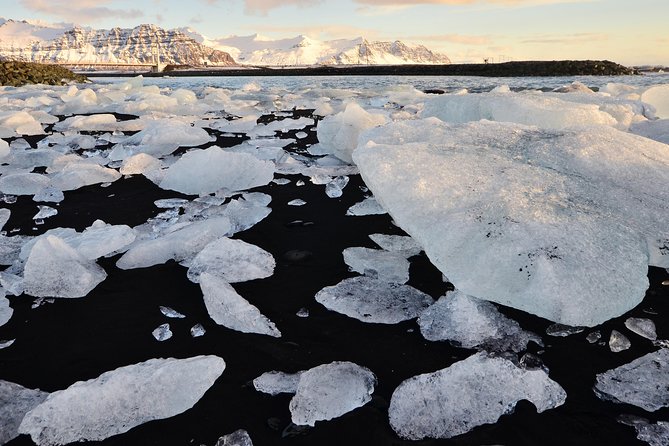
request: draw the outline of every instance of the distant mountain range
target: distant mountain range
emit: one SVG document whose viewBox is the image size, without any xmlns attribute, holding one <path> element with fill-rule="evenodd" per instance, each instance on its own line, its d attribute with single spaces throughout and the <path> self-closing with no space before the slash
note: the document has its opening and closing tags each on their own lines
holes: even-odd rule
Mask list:
<svg viewBox="0 0 669 446">
<path fill-rule="evenodd" d="M 0 57 L 37 62 L 54 62 L 78 64 L 140 64 L 153 63 L 158 53 L 161 63 L 199 67 L 247 65 L 270 66 L 351 65 L 446 64 L 451 62 L 446 55 L 434 52 L 421 45 L 411 45 L 400 42 L 369 41 L 363 38 L 322 41 L 303 36 L 287 39 L 274 40 L 257 35 L 210 39 L 189 28 L 166 30 L 154 25 L 141 25 L 131 29 L 115 28 L 108 30 L 100 30 L 65 24 L 53 24 L 35 21 L 21 21 L 0 19 Z"/>
</svg>

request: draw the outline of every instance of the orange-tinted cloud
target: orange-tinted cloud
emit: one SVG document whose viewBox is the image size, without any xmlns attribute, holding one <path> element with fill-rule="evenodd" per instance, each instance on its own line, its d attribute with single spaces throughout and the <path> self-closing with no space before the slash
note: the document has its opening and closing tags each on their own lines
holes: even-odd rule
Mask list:
<svg viewBox="0 0 669 446">
<path fill-rule="evenodd" d="M 126 19 L 142 17 L 145 13 L 136 9 L 115 9 L 104 6 L 105 4 L 110 3 L 110 0 L 20 0 L 21 5 L 30 10 L 53 15 L 69 21 L 81 23 L 88 23 L 103 19 L 114 18 Z"/>
</svg>

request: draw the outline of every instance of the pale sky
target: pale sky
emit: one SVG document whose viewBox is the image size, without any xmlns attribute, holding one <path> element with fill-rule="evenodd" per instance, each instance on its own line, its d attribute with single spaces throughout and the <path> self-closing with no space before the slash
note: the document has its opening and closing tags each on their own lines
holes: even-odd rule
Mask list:
<svg viewBox="0 0 669 446">
<path fill-rule="evenodd" d="M 132 27 L 144 23 L 153 23 L 166 28 L 190 27 L 210 38 L 258 33 L 273 38 L 293 37 L 302 34 L 322 40 L 363 36 L 370 40 L 400 40 L 421 44 L 446 54 L 455 62 L 481 62 L 483 58 L 503 60 L 607 59 L 627 65 L 650 64 L 669 65 L 669 0 L 320 0 L 0 0 L 0 17 L 17 19 L 39 19 L 51 22 L 70 22 L 95 28 Z"/>
</svg>

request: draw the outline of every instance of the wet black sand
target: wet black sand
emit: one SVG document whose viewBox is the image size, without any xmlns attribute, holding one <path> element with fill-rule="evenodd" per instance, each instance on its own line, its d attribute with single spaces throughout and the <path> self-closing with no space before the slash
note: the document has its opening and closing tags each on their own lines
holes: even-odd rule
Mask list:
<svg viewBox="0 0 669 446">
<path fill-rule="evenodd" d="M 669 420 L 669 408 L 651 414 L 635 407 L 600 401 L 591 390 L 596 374 L 623 364 L 656 349 L 650 342 L 625 330 L 623 323 L 628 316 L 649 317 L 656 322 L 660 340 L 669 337 L 669 288 L 660 284 L 669 277 L 663 269 L 651 268 L 649 274 L 651 286 L 643 303 L 627 314 L 598 327 L 606 340 L 612 328 L 625 333 L 633 343 L 630 350 L 614 354 L 606 346 L 590 345 L 585 339 L 588 331 L 564 339 L 544 335 L 550 322 L 513 309 L 501 309 L 527 329 L 542 335 L 546 348 L 531 344 L 530 351 L 539 354 L 554 380 L 564 387 L 568 396 L 565 406 L 538 415 L 531 403 L 521 402 L 514 413 L 451 440 L 401 441 L 389 427 L 387 411 L 392 392 L 403 380 L 418 374 L 435 371 L 471 355 L 473 351 L 423 339 L 414 320 L 395 325 L 367 324 L 327 310 L 313 299 L 318 290 L 355 274 L 349 273 L 340 253 L 345 247 L 375 245 L 367 236 L 373 233 L 402 234 L 388 216 L 345 217 L 346 209 L 364 198 L 362 178 L 354 175 L 339 200 L 326 197 L 323 186 L 313 185 L 302 175 L 275 176 L 292 180 L 288 185 L 271 184 L 254 190 L 272 195 L 271 214 L 254 227 L 234 236 L 271 252 L 278 263 L 273 277 L 234 285 L 235 289 L 273 321 L 284 335 L 280 339 L 236 332 L 214 324 L 206 312 L 199 287 L 186 279 L 186 269 L 173 262 L 148 268 L 123 271 L 113 266 L 118 257 L 99 260 L 109 277 L 84 299 L 60 299 L 31 310 L 32 297 L 9 297 L 15 314 L 0 330 L 0 339 L 17 339 L 13 345 L 0 351 L 0 379 L 48 391 L 63 389 L 76 381 L 90 379 L 112 369 L 158 357 L 189 357 L 207 353 L 223 357 L 228 365 L 222 376 L 192 409 L 169 419 L 151 422 L 99 443 L 106 445 L 214 445 L 218 437 L 238 429 L 247 429 L 255 445 L 422 445 L 433 444 L 474 445 L 638 445 L 633 428 L 617 423 L 615 417 L 626 412 L 653 420 Z M 316 424 L 315 428 L 301 429 L 291 426 L 288 405 L 291 395 L 269 396 L 255 391 L 249 381 L 268 370 L 296 371 L 337 360 L 353 361 L 372 370 L 379 379 L 371 403 L 337 419 Z M 34 202 L 26 196 L 9 206 L 13 214 L 5 229 L 20 228 L 20 233 L 35 235 L 55 226 L 83 229 L 99 218 L 109 223 L 136 225 L 159 213 L 152 201 L 181 194 L 162 190 L 141 176 L 117 181 L 107 188 L 97 185 L 66 193 L 57 215 L 35 229 L 31 217 L 38 211 Z M 423 254 L 411 258 L 411 284 L 437 298 L 450 288 Z M 175 336 L 164 342 L 156 342 L 150 331 L 168 321 Z M 166 319 L 157 307 L 167 305 L 188 316 L 184 319 Z M 204 337 L 191 338 L 189 328 L 199 322 L 208 330 Z M 284 255 L 293 249 L 310 252 L 300 261 Z M 25 434 L 7 444 L 14 446 L 34 444 Z M 300 207 L 287 206 L 287 202 L 299 197 L 308 203 Z M 311 312 L 307 319 L 295 315 L 303 306 Z M 295 183 L 300 179 L 307 183 L 299 188 Z M 658 315 L 646 314 L 651 307 Z"/>
</svg>

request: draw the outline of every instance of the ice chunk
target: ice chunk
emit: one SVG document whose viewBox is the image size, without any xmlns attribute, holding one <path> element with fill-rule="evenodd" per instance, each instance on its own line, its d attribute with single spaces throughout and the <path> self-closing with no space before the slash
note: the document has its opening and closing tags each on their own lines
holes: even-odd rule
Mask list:
<svg viewBox="0 0 669 446">
<path fill-rule="evenodd" d="M 669 393 L 665 392 L 669 385 L 669 349 L 663 348 L 655 352 L 649 353 L 629 363 L 597 375 L 594 389 L 599 397 L 616 402 L 634 405 L 648 411 L 653 412 L 669 405 Z"/>
<path fill-rule="evenodd" d="M 40 202 L 53 202 L 58 203 L 64 200 L 64 196 L 63 191 L 53 186 L 46 186 L 36 193 L 33 197 L 33 201 Z"/>
<path fill-rule="evenodd" d="M 161 313 L 167 317 L 170 318 L 185 318 L 185 315 L 169 307 L 161 306 L 159 308 Z"/>
<path fill-rule="evenodd" d="M 616 330 L 612 330 L 609 341 L 609 347 L 612 352 L 617 353 L 628 349 L 631 347 L 631 343 L 628 338 L 621 333 Z"/>
<path fill-rule="evenodd" d="M 323 288 L 315 297 L 317 301 L 329 309 L 364 322 L 392 324 L 417 317 L 423 310 L 434 303 L 433 299 L 428 295 L 410 286 L 385 282 L 369 277 L 361 276 L 343 280 L 336 285 Z"/>
<path fill-rule="evenodd" d="M 8 347 L 12 345 L 15 341 L 15 339 L 10 339 L 12 340 L 6 340 L 0 341 L 0 350 Z"/>
<path fill-rule="evenodd" d="M 10 154 L 10 147 L 8 143 L 2 139 L 0 139 L 0 159 L 2 159 L 6 157 Z"/>
<path fill-rule="evenodd" d="M 100 183 L 111 183 L 121 178 L 121 174 L 118 171 L 87 162 L 69 162 L 59 172 L 52 176 L 50 185 L 62 191 L 75 190 L 84 186 Z"/>
<path fill-rule="evenodd" d="M 166 324 L 162 324 L 151 332 L 154 338 L 158 341 L 163 341 L 167 340 L 171 338 L 173 334 L 168 323 L 164 323 Z"/>
<path fill-rule="evenodd" d="M 664 246 L 669 237 L 666 217 L 669 213 L 669 153 L 664 145 L 607 127 L 552 132 L 511 124 L 480 122 L 463 125 L 451 125 L 429 119 L 410 123 L 395 123 L 368 133 L 369 143 L 355 151 L 354 157 L 365 182 L 400 227 L 415 238 L 435 265 L 463 292 L 526 311 L 563 324 L 593 326 L 626 312 L 642 301 L 647 285 L 647 264 L 662 266 L 669 262 Z"/>
<path fill-rule="evenodd" d="M 357 104 L 352 102 L 346 106 L 344 111 L 331 116 L 328 116 L 320 122 L 317 128 L 317 135 L 321 147 L 338 158 L 348 163 L 352 163 L 353 161 L 351 156 L 357 145 L 359 135 L 363 130 L 386 123 L 386 118 L 382 115 L 369 113 Z"/>
<path fill-rule="evenodd" d="M 210 136 L 204 129 L 192 126 L 190 123 L 177 120 L 178 119 L 159 119 L 148 122 L 145 128 L 139 132 L 127 138 L 122 144 L 127 148 L 131 149 L 133 154 L 140 153 L 145 153 L 157 157 L 167 155 L 173 152 L 180 147 L 192 147 L 204 144 L 211 140 Z"/>
<path fill-rule="evenodd" d="M 163 263 L 172 259 L 179 262 L 187 259 L 191 259 L 209 243 L 221 237 L 229 235 L 231 231 L 230 219 L 223 217 L 218 217 L 193 223 L 162 236 L 154 239 L 140 241 L 132 245 L 128 251 L 117 261 L 117 268 L 126 269 L 141 268 Z"/>
<path fill-rule="evenodd" d="M 35 220 L 40 220 L 52 217 L 53 216 L 57 215 L 58 212 L 57 209 L 47 206 L 38 206 L 39 212 L 35 215 L 34 215 L 32 219 Z"/>
<path fill-rule="evenodd" d="M 422 251 L 422 247 L 410 236 L 405 236 L 381 234 L 372 234 L 368 237 L 384 250 L 394 252 L 400 252 L 407 258 L 418 254 Z"/>
<path fill-rule="evenodd" d="M 304 371 L 300 371 L 295 373 L 288 373 L 277 371 L 271 371 L 263 374 L 253 380 L 254 387 L 257 391 L 275 396 L 281 393 L 296 393 L 300 379 Z"/>
<path fill-rule="evenodd" d="M 556 324 L 558 323 L 550 325 L 546 330 L 546 334 L 550 336 L 561 337 L 565 337 L 580 333 L 582 333 L 585 329 L 584 327 L 564 325 L 565 324 Z"/>
<path fill-rule="evenodd" d="M 82 297 L 86 295 L 107 277 L 105 271 L 93 261 L 86 258 L 62 239 L 55 236 L 47 236 L 38 240 L 33 247 L 25 265 L 24 280 L 25 292 L 31 296 L 40 297 L 60 297 L 71 298 Z"/>
<path fill-rule="evenodd" d="M 337 198 L 342 196 L 343 190 L 348 183 L 350 179 L 346 176 L 337 176 L 326 184 L 326 188 L 325 191 L 327 196 L 331 198 Z"/>
<path fill-rule="evenodd" d="M 9 219 L 11 215 L 11 211 L 8 209 L 4 208 L 0 208 L 0 230 L 2 230 Z"/>
<path fill-rule="evenodd" d="M 5 194 L 20 195 L 33 195 L 39 192 L 50 184 L 50 180 L 47 176 L 35 173 L 12 173 L 0 176 L 0 192 Z"/>
<path fill-rule="evenodd" d="M 401 438 L 416 440 L 427 438 L 448 438 L 465 433 L 477 426 L 496 422 L 499 417 L 512 411 L 519 400 L 528 400 L 534 404 L 539 413 L 562 405 L 566 399 L 566 392 L 542 370 L 523 370 L 503 357 L 490 357 L 481 352 L 437 372 L 420 375 L 408 379 L 401 383 L 392 395 L 389 410 L 390 425 Z"/>
<path fill-rule="evenodd" d="M 228 434 L 219 438 L 214 446 L 253 446 L 252 441 L 247 431 L 241 429 L 229 434 Z"/>
<path fill-rule="evenodd" d="M 377 199 L 371 198 L 366 198 L 362 201 L 351 206 L 347 211 L 346 215 L 351 216 L 381 215 L 387 213 L 385 209 L 375 200 Z"/>
<path fill-rule="evenodd" d="M 197 324 L 190 328 L 190 333 L 193 338 L 199 337 L 203 336 L 206 332 L 206 330 L 201 324 Z"/>
<path fill-rule="evenodd" d="M 134 427 L 153 420 L 168 418 L 181 413 L 193 406 L 213 384 L 225 369 L 225 362 L 217 356 L 198 356 L 185 359 L 153 359 L 137 364 L 126 366 L 104 373 L 97 378 L 75 383 L 66 389 L 52 393 L 46 400 L 28 413 L 19 427 L 19 433 L 29 434 L 37 445 L 58 445 L 83 441 L 99 441 L 118 434 L 126 432 Z"/>
<path fill-rule="evenodd" d="M 274 166 L 272 162 L 259 160 L 251 155 L 240 153 L 227 152 L 215 146 L 204 150 L 197 150 L 186 153 L 177 162 L 170 166 L 160 184 L 161 188 L 174 190 L 188 194 L 202 194 L 215 192 L 223 188 L 232 191 L 239 191 L 267 184 L 272 181 L 274 173 Z"/>
<path fill-rule="evenodd" d="M 281 333 L 269 319 L 261 314 L 259 310 L 236 292 L 233 287 L 223 280 L 206 272 L 200 275 L 200 284 L 204 296 L 204 300 L 208 313 L 215 322 L 228 328 L 246 333 L 255 333 L 268 335 L 274 337 L 280 337 Z"/>
<path fill-rule="evenodd" d="M 43 402 L 49 394 L 38 390 L 32 390 L 11 382 L 0 380 L 0 445 L 3 445 L 19 435 L 19 426 L 25 415 L 28 412 Z"/>
<path fill-rule="evenodd" d="M 409 280 L 409 269 L 410 265 L 406 258 L 402 253 L 379 250 L 361 247 L 346 248 L 343 252 L 344 262 L 348 265 L 350 270 L 372 277 L 377 278 L 382 281 L 403 284 Z"/>
<path fill-rule="evenodd" d="M 652 120 L 642 121 L 631 125 L 629 130 L 630 132 L 665 144 L 669 144 L 669 119 L 660 119 L 658 120 Z"/>
<path fill-rule="evenodd" d="M 665 421 L 659 421 L 656 423 L 650 423 L 646 420 L 635 420 L 632 425 L 634 426 L 639 440 L 645 442 L 651 446 L 665 446 L 669 444 L 669 422 Z"/>
<path fill-rule="evenodd" d="M 108 224 L 101 220 L 95 220 L 91 226 L 87 228 L 80 234 L 66 239 L 67 243 L 74 248 L 85 257 L 92 260 L 124 249 L 134 241 L 136 237 L 135 231 L 127 225 L 114 225 Z"/>
<path fill-rule="evenodd" d="M 308 309 L 303 307 L 304 308 L 300 308 L 296 313 L 296 317 L 297 316 L 301 318 L 305 318 L 309 317 L 310 313 Z"/>
<path fill-rule="evenodd" d="M 597 331 L 593 331 L 587 335 L 586 339 L 589 343 L 593 344 L 599 341 L 601 338 L 602 337 L 601 332 Z"/>
<path fill-rule="evenodd" d="M 162 164 L 160 160 L 150 155 L 143 153 L 139 153 L 124 160 L 119 172 L 123 175 L 127 175 L 142 174 L 149 179 L 153 181 L 160 181 L 162 178 L 162 174 L 161 170 Z"/>
<path fill-rule="evenodd" d="M 296 199 L 289 201 L 287 204 L 291 206 L 302 206 L 306 204 L 307 202 L 301 199 Z"/>
<path fill-rule="evenodd" d="M 275 261 L 271 254 L 256 246 L 240 240 L 223 237 L 208 244 L 191 262 L 187 275 L 191 281 L 198 283 L 200 275 L 205 272 L 220 278 L 229 283 L 241 282 L 269 277 L 274 273 Z"/>
<path fill-rule="evenodd" d="M 376 377 L 369 369 L 350 362 L 333 362 L 312 368 L 302 373 L 298 383 L 295 395 L 291 400 L 289 406 L 292 422 L 297 425 L 305 425 L 314 426 L 316 421 L 329 420 L 340 416 L 366 404 L 370 401 L 376 382 Z"/>
<path fill-rule="evenodd" d="M 5 291 L 0 287 L 0 326 L 4 325 L 10 320 L 14 310 L 10 307 L 10 301 L 5 297 Z"/>
<path fill-rule="evenodd" d="M 499 312 L 492 303 L 474 298 L 456 290 L 446 294 L 421 314 L 418 320 L 422 336 L 431 341 L 447 340 L 465 348 L 479 348 L 499 352 L 509 351 L 519 352 L 526 350 L 528 342 L 533 341 L 539 345 L 543 345 L 540 337 L 532 333 L 524 331 L 517 322 L 508 318 Z"/>
<path fill-rule="evenodd" d="M 651 87 L 642 93 L 641 100 L 646 103 L 651 104 L 655 109 L 655 115 L 659 118 L 669 118 L 669 85 L 657 85 L 652 87 Z"/>
<path fill-rule="evenodd" d="M 36 135 L 43 134 L 44 131 L 40 123 L 31 115 L 25 111 L 2 111 L 0 114 L 0 138 L 14 137 L 20 135 Z"/>
<path fill-rule="evenodd" d="M 653 341 L 657 339 L 656 328 L 654 323 L 652 320 L 644 318 L 636 318 L 630 317 L 625 322 L 625 326 L 631 331 L 643 337 Z"/>
</svg>

